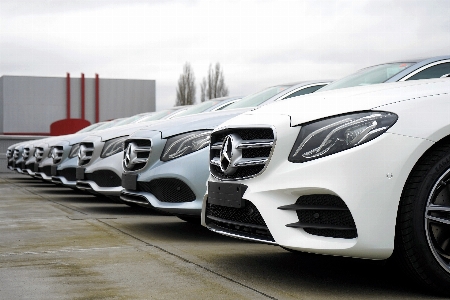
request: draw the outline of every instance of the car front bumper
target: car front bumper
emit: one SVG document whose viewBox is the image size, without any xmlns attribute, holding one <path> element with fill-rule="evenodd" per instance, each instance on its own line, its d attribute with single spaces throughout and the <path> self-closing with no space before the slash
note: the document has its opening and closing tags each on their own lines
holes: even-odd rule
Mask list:
<svg viewBox="0 0 450 300">
<path fill-rule="evenodd" d="M 274 243 L 290 249 L 325 254 L 378 259 L 384 259 L 390 256 L 393 250 L 397 209 L 402 190 L 410 171 L 422 153 L 432 145 L 433 141 L 388 133 L 362 145 L 325 157 L 303 163 L 290 163 L 288 158 L 301 127 L 291 127 L 289 119 L 284 116 L 274 117 L 272 119 L 277 136 L 273 152 L 265 171 L 253 178 L 227 182 L 244 184 L 247 188 L 242 198 L 251 202 L 258 210 L 271 234 L 273 241 L 261 239 L 261 242 Z M 337 238 L 313 235 L 300 228 L 287 227 L 286 225 L 300 222 L 296 211 L 280 209 L 280 207 L 295 204 L 299 197 L 307 195 L 324 195 L 336 196 L 343 200 L 351 213 L 357 230 L 357 238 Z M 208 193 L 204 198 L 202 212 L 202 224 L 219 233 L 245 239 L 259 240 L 244 233 L 214 226 L 206 216 Z M 245 124 L 260 124 L 261 120 L 248 115 L 236 121 Z M 223 182 L 210 175 L 209 182 Z"/>
<path fill-rule="evenodd" d="M 130 172 L 131 175 L 135 174 L 136 180 L 134 184 L 138 188 L 130 188 L 123 182 L 124 190 L 120 196 L 123 201 L 133 202 L 143 206 L 154 208 L 171 214 L 180 215 L 195 215 L 199 216 L 201 212 L 203 197 L 206 191 L 206 182 L 209 172 L 208 160 L 209 152 L 209 148 L 207 147 L 186 155 L 164 162 L 160 160 L 161 155 L 165 146 L 166 140 L 161 138 L 160 132 L 151 131 L 145 132 L 131 136 L 130 139 L 137 138 L 151 138 L 152 142 L 152 150 L 148 163 L 143 169 L 136 172 Z M 126 172 L 122 177 L 129 176 Z"/>
</svg>

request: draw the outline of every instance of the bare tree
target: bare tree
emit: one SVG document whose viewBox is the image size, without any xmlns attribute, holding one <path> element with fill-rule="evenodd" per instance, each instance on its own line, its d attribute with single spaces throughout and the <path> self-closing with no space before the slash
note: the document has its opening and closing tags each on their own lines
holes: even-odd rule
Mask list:
<svg viewBox="0 0 450 300">
<path fill-rule="evenodd" d="M 195 102 L 196 91 L 195 82 L 195 77 L 190 63 L 186 62 L 183 68 L 183 72 L 180 76 L 178 82 L 177 91 L 176 106 L 183 105 L 189 105 Z"/>
<path fill-rule="evenodd" d="M 220 63 L 216 63 L 214 70 L 210 64 L 208 74 L 206 79 L 204 78 L 201 85 L 201 100 L 202 102 L 206 100 L 220 97 L 224 97 L 229 95 L 229 91 L 227 86 L 225 85 L 224 80 L 223 70 L 221 68 Z"/>
<path fill-rule="evenodd" d="M 204 102 L 206 99 L 207 85 L 206 80 L 204 77 L 200 86 L 201 88 L 201 102 Z"/>
</svg>

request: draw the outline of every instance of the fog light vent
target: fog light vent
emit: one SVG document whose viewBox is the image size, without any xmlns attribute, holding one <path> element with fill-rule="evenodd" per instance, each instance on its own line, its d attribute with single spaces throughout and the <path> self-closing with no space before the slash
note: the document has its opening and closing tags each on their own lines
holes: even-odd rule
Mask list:
<svg viewBox="0 0 450 300">
<path fill-rule="evenodd" d="M 290 205 L 282 206 L 277 209 L 297 211 L 296 212 L 300 222 L 285 225 L 288 227 L 301 228 L 306 232 L 313 235 L 337 238 L 353 239 L 357 237 L 357 229 L 350 211 L 343 200 L 337 196 L 333 195 L 320 194 L 308 195 L 299 197 L 294 205 Z"/>
</svg>

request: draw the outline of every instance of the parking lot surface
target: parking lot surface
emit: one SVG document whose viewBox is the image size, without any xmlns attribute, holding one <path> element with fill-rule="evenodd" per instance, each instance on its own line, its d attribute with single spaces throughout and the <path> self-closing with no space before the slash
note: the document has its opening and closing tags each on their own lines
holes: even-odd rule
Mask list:
<svg viewBox="0 0 450 300">
<path fill-rule="evenodd" d="M 217 235 L 198 225 L 190 224 L 172 216 L 165 216 L 149 210 L 133 208 L 98 197 L 89 195 L 11 172 L 0 174 L 0 299 L 363 299 L 432 299 L 432 296 L 414 288 L 403 274 L 381 262 L 307 254 L 292 253 L 275 246 L 252 243 Z"/>
</svg>

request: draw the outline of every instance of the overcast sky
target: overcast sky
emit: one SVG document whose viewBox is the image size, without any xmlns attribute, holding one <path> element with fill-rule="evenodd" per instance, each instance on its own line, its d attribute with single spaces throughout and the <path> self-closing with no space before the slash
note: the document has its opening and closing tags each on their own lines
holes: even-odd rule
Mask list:
<svg viewBox="0 0 450 300">
<path fill-rule="evenodd" d="M 231 95 L 245 95 L 275 84 L 304 80 L 339 78 L 369 65 L 403 59 L 450 54 L 450 0 L 348 0 L 243 1 L 203 0 L 196 1 L 156 0 L 69 0 L 0 0 L 0 76 L 8 75 L 52 76 L 64 77 L 68 71 L 72 77 L 80 77 L 81 72 L 92 78 L 97 72 L 101 78 L 156 79 L 157 110 L 175 105 L 177 82 L 185 62 L 191 62 L 196 78 L 198 103 L 200 96 L 200 82 L 207 72 L 209 64 L 221 63 Z"/>
</svg>

